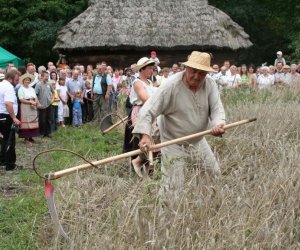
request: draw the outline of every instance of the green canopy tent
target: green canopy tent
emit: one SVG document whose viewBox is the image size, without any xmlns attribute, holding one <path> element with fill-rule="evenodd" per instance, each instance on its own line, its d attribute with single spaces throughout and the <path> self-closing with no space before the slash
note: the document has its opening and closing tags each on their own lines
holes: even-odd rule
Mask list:
<svg viewBox="0 0 300 250">
<path fill-rule="evenodd" d="M 6 68 L 8 63 L 9 62 L 13 62 L 15 67 L 23 66 L 25 64 L 23 60 L 22 60 L 18 57 L 1 47 L 0 48 L 0 68 Z"/>
</svg>

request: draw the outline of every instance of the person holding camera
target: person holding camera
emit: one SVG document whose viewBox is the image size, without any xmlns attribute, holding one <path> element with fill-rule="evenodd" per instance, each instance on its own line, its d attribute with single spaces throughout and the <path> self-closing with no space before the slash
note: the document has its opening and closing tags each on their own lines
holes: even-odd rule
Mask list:
<svg viewBox="0 0 300 250">
<path fill-rule="evenodd" d="M 16 94 L 14 88 L 19 82 L 19 72 L 16 70 L 9 70 L 5 76 L 5 80 L 1 81 L 0 86 L 0 132 L 3 136 L 1 147 L 1 152 L 0 157 L 1 165 L 5 165 L 6 171 L 10 171 L 16 169 L 16 163 L 15 140 L 15 132 L 16 128 L 20 123 L 16 116 L 18 111 L 18 106 Z"/>
</svg>

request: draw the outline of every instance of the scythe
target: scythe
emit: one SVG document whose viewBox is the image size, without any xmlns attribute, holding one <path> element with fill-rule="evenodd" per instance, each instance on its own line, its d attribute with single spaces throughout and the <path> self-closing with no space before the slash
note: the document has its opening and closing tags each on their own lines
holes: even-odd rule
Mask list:
<svg viewBox="0 0 300 250">
<path fill-rule="evenodd" d="M 140 149 L 129 152 L 122 154 L 110 157 L 94 162 L 90 162 L 83 157 L 78 154 L 68 150 L 62 149 L 54 149 L 46 151 L 40 153 L 34 158 L 33 163 L 33 168 L 37 175 L 45 179 L 45 194 L 51 218 L 53 222 L 57 228 L 60 235 L 69 241 L 69 236 L 65 232 L 59 220 L 56 208 L 54 201 L 54 186 L 49 182 L 51 181 L 70 174 L 79 172 L 87 169 L 92 168 L 122 159 L 137 155 L 143 152 Z M 45 176 L 41 176 L 37 171 L 35 167 L 35 161 L 38 156 L 45 153 L 51 152 L 52 151 L 63 151 L 73 153 L 87 162 L 87 164 L 84 164 L 73 167 L 55 172 L 46 174 Z M 164 147 L 174 144 L 184 142 L 196 138 L 211 134 L 212 131 L 210 129 L 205 131 L 190 135 L 175 139 L 151 146 L 149 150 L 150 151 Z M 225 130 L 241 125 L 255 121 L 256 121 L 256 117 L 251 119 L 247 119 L 226 125 L 224 127 Z"/>
</svg>

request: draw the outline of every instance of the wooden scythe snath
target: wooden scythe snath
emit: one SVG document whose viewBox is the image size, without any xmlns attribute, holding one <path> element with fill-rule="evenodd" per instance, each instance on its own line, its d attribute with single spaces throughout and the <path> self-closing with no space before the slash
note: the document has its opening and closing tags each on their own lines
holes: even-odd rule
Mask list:
<svg viewBox="0 0 300 250">
<path fill-rule="evenodd" d="M 94 162 L 90 162 L 83 157 L 71 151 L 63 149 L 52 149 L 40 153 L 34 158 L 33 162 L 33 166 L 34 170 L 40 177 L 45 179 L 45 194 L 47 201 L 48 206 L 52 221 L 56 226 L 60 235 L 68 240 L 70 239 L 63 229 L 58 217 L 56 207 L 54 201 L 54 186 L 49 182 L 52 180 L 88 169 L 92 168 L 112 162 L 113 162 L 143 153 L 140 149 L 129 152 L 122 154 L 110 157 Z M 35 161 L 38 156 L 45 153 L 51 152 L 54 151 L 62 151 L 69 152 L 76 155 L 86 161 L 88 163 L 55 172 L 51 172 L 42 177 L 38 172 L 35 167 Z M 149 150 L 150 151 L 164 147 L 174 144 L 185 142 L 189 140 L 201 137 L 212 133 L 211 129 L 205 131 L 182 137 L 151 146 Z M 226 130 L 232 128 L 255 121 L 256 121 L 256 118 L 242 120 L 234 123 L 225 125 L 224 128 Z M 120 123 L 124 121 L 120 121 Z"/>
<path fill-rule="evenodd" d="M 128 117 L 124 117 L 126 118 L 123 118 L 108 128 L 103 131 L 103 134 L 107 134 L 108 133 L 115 128 L 121 124 L 127 121 L 128 119 Z"/>
<path fill-rule="evenodd" d="M 132 151 L 126 153 L 106 158 L 98 161 L 92 162 L 93 165 L 89 164 L 84 164 L 73 167 L 55 172 L 47 174 L 46 175 L 45 177 L 50 180 L 54 180 L 61 177 L 82 171 L 87 169 L 113 162 L 143 153 L 140 149 Z M 211 134 L 211 129 L 205 131 L 186 136 L 175 139 L 151 146 L 149 150 L 150 151 L 164 147 L 174 144 L 180 143 L 193 139 L 207 135 Z M 244 124 L 256 121 L 256 118 L 251 118 L 253 119 L 248 119 L 229 124 L 224 126 L 224 130 L 231 128 Z"/>
</svg>

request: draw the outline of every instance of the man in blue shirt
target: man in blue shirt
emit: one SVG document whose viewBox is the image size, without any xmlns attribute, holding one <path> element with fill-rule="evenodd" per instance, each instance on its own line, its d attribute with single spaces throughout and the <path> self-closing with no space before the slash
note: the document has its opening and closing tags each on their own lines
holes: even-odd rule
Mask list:
<svg viewBox="0 0 300 250">
<path fill-rule="evenodd" d="M 92 91 L 91 96 L 93 100 L 94 121 L 100 121 L 109 111 L 109 99 L 110 93 L 112 89 L 112 79 L 110 75 L 106 74 L 106 70 L 107 66 L 106 61 L 96 65 L 97 73 L 98 74 L 94 76 L 92 84 Z"/>
</svg>

